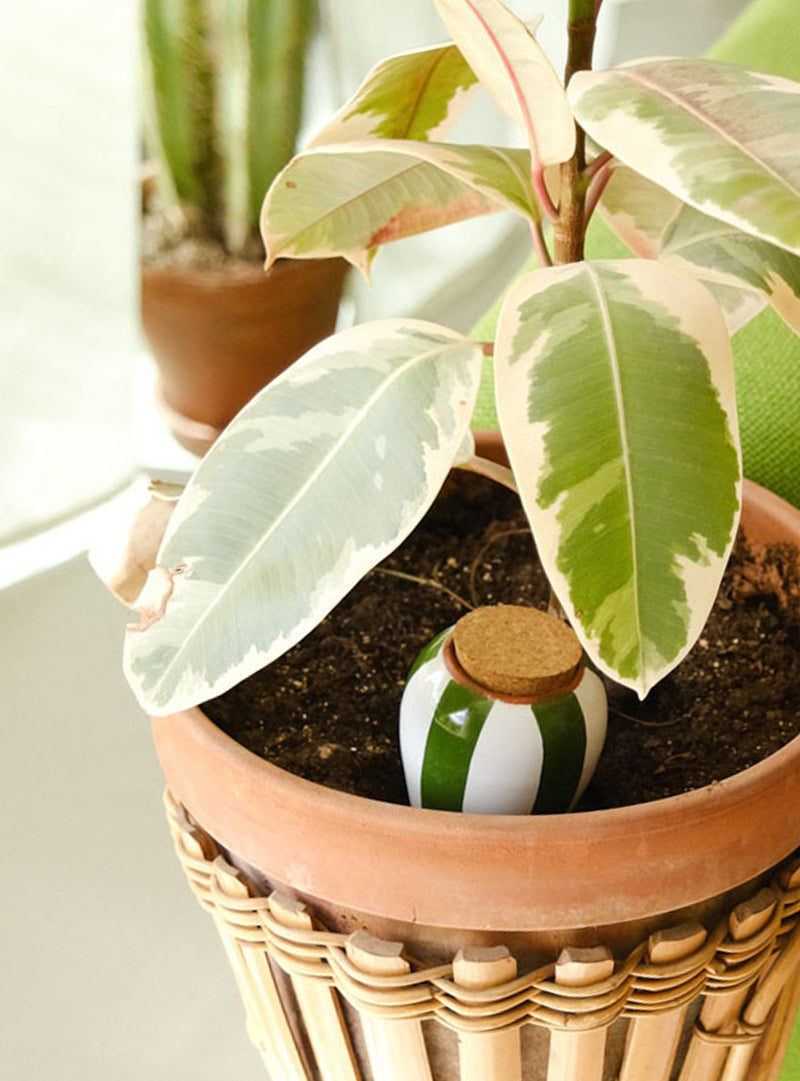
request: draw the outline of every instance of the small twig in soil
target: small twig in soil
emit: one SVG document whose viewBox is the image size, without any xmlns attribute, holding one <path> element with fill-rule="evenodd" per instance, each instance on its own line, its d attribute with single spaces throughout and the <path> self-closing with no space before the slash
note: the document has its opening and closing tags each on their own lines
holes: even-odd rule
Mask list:
<svg viewBox="0 0 800 1081">
<path fill-rule="evenodd" d="M 669 727 L 679 723 L 682 719 L 680 717 L 672 720 L 659 722 L 653 721 L 648 721 L 629 714 L 615 707 L 610 706 L 608 711 L 619 717 L 630 722 L 641 726 L 653 728 Z"/>
<path fill-rule="evenodd" d="M 692 752 L 683 752 L 668 757 L 654 770 L 654 775 L 658 775 L 663 773 L 673 766 L 677 765 L 684 762 L 693 762 L 695 757 Z"/>
<path fill-rule="evenodd" d="M 472 599 L 473 603 L 472 607 L 477 607 L 481 603 L 477 595 L 477 585 L 476 580 L 479 567 L 486 553 L 497 541 L 511 536 L 527 534 L 528 536 L 532 536 L 530 529 L 524 528 L 517 528 L 496 533 L 491 537 L 480 550 L 470 566 L 469 579 L 470 595 Z"/>
<path fill-rule="evenodd" d="M 448 595 L 459 604 L 468 610 L 472 610 L 475 606 L 467 601 L 448 587 L 441 583 L 431 579 L 416 576 L 403 572 L 386 568 L 378 567 L 374 567 L 371 573 L 377 573 L 391 576 L 423 586 L 434 588 L 440 590 Z"/>
</svg>

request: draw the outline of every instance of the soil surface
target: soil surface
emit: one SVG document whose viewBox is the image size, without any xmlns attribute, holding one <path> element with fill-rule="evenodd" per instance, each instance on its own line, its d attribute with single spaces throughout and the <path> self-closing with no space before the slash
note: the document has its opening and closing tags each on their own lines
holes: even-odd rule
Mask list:
<svg viewBox="0 0 800 1081">
<path fill-rule="evenodd" d="M 244 746 L 291 772 L 335 788 L 391 802 L 407 803 L 397 740 L 397 713 L 406 675 L 420 647 L 474 606 L 501 602 L 547 607 L 548 587 L 535 555 L 530 533 L 516 495 L 482 478 L 456 472 L 420 526 L 395 553 L 369 574 L 316 630 L 274 664 L 202 708 L 214 722 Z M 681 666 L 654 689 L 643 704 L 634 693 L 609 685 L 609 733 L 596 775 L 579 809 L 619 806 L 677 794 L 729 776 L 774 752 L 800 732 L 800 606 L 762 588 L 765 581 L 790 583 L 800 593 L 797 552 L 779 547 L 770 552 L 768 569 L 756 565 L 740 540 L 728 568 L 718 600 L 697 646 Z"/>
</svg>

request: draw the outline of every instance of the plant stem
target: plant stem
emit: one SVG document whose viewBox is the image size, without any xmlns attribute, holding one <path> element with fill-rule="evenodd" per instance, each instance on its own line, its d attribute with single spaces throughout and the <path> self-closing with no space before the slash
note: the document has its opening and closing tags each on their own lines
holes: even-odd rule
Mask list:
<svg viewBox="0 0 800 1081">
<path fill-rule="evenodd" d="M 569 0 L 569 23 L 573 24 L 577 22 L 594 18 L 599 5 L 598 0 Z"/>
<path fill-rule="evenodd" d="M 576 147 L 572 158 L 561 166 L 561 198 L 558 217 L 553 224 L 555 263 L 567 263 L 580 261 L 583 257 L 585 226 L 585 199 L 587 183 L 583 175 L 586 166 L 585 153 L 585 133 L 576 123 Z M 575 72 L 591 68 L 596 26 L 596 0 L 569 0 L 568 49 L 564 80 L 565 87 Z"/>
</svg>

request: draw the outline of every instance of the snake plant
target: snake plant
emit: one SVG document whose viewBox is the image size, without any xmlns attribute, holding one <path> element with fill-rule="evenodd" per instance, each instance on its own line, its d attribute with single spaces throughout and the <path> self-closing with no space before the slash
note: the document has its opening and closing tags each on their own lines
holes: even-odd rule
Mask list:
<svg viewBox="0 0 800 1081">
<path fill-rule="evenodd" d="M 230 253 L 242 254 L 258 246 L 258 218 L 263 196 L 275 176 L 292 156 L 301 120 L 306 55 L 314 21 L 316 0 L 143 0 L 144 42 L 145 140 L 150 157 L 156 162 L 159 191 L 168 204 L 176 207 L 188 230 L 221 242 Z"/>
</svg>

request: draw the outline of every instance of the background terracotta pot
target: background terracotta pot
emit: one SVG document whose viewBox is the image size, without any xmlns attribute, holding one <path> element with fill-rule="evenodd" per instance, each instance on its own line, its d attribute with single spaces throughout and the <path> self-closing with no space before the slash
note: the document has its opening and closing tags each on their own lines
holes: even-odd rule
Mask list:
<svg viewBox="0 0 800 1081">
<path fill-rule="evenodd" d="M 172 795 L 222 848 L 230 862 L 243 871 L 252 891 L 263 897 L 276 890 L 306 905 L 325 928 L 346 935 L 358 929 L 382 939 L 399 940 L 425 965 L 447 964 L 463 948 L 508 948 L 522 972 L 555 957 L 564 947 L 608 946 L 618 961 L 635 956 L 660 930 L 700 919 L 706 929 L 733 927 L 738 906 L 774 880 L 774 868 L 800 845 L 800 737 L 755 767 L 694 792 L 646 804 L 580 814 L 530 817 L 467 815 L 399 807 L 340 793 L 292 776 L 248 752 L 210 723 L 199 709 L 152 720 L 156 747 Z M 742 528 L 755 547 L 785 540 L 800 546 L 800 511 L 748 482 Z M 793 982 L 800 959 L 800 933 L 780 921 L 790 909 L 773 895 L 762 907 L 773 937 L 766 945 L 764 920 L 756 924 L 758 935 L 747 939 L 748 958 L 773 949 L 778 937 L 794 951 L 785 967 Z M 743 1071 L 730 1077 L 763 1079 L 776 1076 L 797 993 L 790 985 L 783 1000 L 780 1027 L 760 1044 L 758 1073 Z M 614 1062 L 606 1070 L 618 1069 L 626 1037 L 623 1030 Z M 686 1074 L 697 1081 L 715 1081 L 717 1072 Z M 706 967 L 694 974 L 698 1004 Z M 729 1048 L 714 1044 L 721 1063 Z M 739 1010 L 750 988 L 744 985 Z"/>
<path fill-rule="evenodd" d="M 334 331 L 347 264 L 342 260 L 280 260 L 266 273 L 259 263 L 228 270 L 183 270 L 142 265 L 141 302 L 142 327 L 159 370 L 158 398 L 171 430 L 181 444 L 196 453 L 204 453 L 222 429 L 254 394 L 313 345 Z"/>
</svg>

